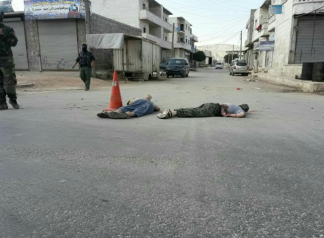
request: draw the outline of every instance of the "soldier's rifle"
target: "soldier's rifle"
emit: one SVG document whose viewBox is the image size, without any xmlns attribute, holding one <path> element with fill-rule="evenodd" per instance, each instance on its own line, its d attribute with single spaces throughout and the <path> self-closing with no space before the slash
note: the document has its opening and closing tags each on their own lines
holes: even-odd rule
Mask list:
<svg viewBox="0 0 324 238">
<path fill-rule="evenodd" d="M 4 12 L 2 11 L 1 10 L 0 17 L 0 27 L 4 26 L 3 25 L 4 16 Z"/>
</svg>

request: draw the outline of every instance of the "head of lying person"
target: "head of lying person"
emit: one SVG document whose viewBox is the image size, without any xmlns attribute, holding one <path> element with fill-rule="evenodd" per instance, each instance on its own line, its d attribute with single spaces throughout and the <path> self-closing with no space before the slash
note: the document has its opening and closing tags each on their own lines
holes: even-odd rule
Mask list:
<svg viewBox="0 0 324 238">
<path fill-rule="evenodd" d="M 249 106 L 247 104 L 243 104 L 238 106 L 240 107 L 246 112 L 250 111 L 249 110 Z"/>
<path fill-rule="evenodd" d="M 137 99 L 138 98 L 134 98 L 130 100 L 127 102 L 127 105 L 130 105 L 134 103 Z"/>
</svg>

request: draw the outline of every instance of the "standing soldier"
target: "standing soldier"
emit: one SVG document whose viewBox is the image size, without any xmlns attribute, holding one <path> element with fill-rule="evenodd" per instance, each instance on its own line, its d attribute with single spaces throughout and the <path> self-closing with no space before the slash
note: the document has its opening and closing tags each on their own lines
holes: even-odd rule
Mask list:
<svg viewBox="0 0 324 238">
<path fill-rule="evenodd" d="M 17 98 L 16 89 L 17 81 L 15 71 L 15 66 L 12 52 L 11 47 L 16 47 L 18 40 L 13 29 L 7 26 L 2 23 L 3 17 L 3 13 L 1 13 L 0 28 L 0 110 L 5 110 L 9 108 L 6 101 L 6 96 L 10 97 L 9 98 L 9 102 L 15 109 L 19 109 L 19 106 L 17 102 Z"/>
<path fill-rule="evenodd" d="M 80 65 L 80 77 L 85 84 L 85 91 L 89 91 L 90 87 L 91 79 L 91 75 L 92 69 L 94 66 L 95 58 L 92 53 L 87 50 L 87 46 L 88 45 L 84 44 L 82 46 L 82 52 L 81 52 L 76 60 L 76 61 L 72 68 L 74 68 L 78 62 Z"/>
</svg>

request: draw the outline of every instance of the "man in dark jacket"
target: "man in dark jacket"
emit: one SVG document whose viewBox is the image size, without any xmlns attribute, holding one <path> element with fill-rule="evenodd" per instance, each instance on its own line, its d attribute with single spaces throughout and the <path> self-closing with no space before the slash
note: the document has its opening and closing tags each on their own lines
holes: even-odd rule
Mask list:
<svg viewBox="0 0 324 238">
<path fill-rule="evenodd" d="M 9 103 L 16 109 L 19 109 L 19 106 L 17 102 L 17 98 L 16 89 L 17 81 L 15 71 L 15 66 L 12 52 L 11 47 L 17 46 L 18 40 L 13 29 L 13 28 L 7 26 L 0 23 L 0 110 L 5 110 L 9 108 L 6 101 L 6 95 L 9 99 Z"/>
<path fill-rule="evenodd" d="M 82 46 L 82 51 L 79 55 L 73 67 L 71 68 L 74 68 L 79 62 L 80 66 L 80 77 L 85 84 L 85 91 L 89 91 L 90 87 L 91 80 L 91 76 L 92 68 L 94 67 L 95 59 L 95 58 L 91 52 L 87 50 L 87 46 L 88 45 L 84 44 Z"/>
</svg>

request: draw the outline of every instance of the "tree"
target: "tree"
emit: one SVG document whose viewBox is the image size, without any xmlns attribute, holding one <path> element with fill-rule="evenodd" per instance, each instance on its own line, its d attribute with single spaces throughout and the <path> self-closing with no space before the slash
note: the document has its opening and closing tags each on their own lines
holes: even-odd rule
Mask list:
<svg viewBox="0 0 324 238">
<path fill-rule="evenodd" d="M 198 52 L 193 54 L 193 59 L 199 62 L 205 61 L 206 60 L 206 56 L 204 52 L 202 51 L 198 51 Z"/>
<path fill-rule="evenodd" d="M 227 63 L 231 64 L 232 62 L 232 54 L 229 54 L 225 55 L 224 59 L 226 63 Z M 238 54 L 234 54 L 233 57 L 233 59 L 239 58 Z"/>
</svg>

